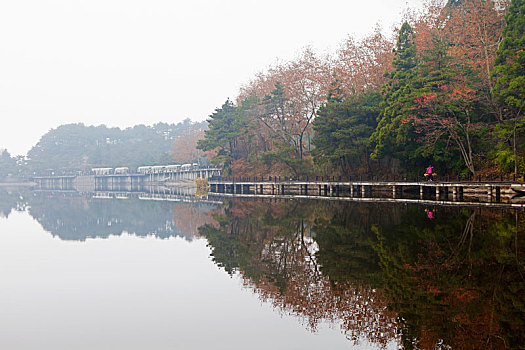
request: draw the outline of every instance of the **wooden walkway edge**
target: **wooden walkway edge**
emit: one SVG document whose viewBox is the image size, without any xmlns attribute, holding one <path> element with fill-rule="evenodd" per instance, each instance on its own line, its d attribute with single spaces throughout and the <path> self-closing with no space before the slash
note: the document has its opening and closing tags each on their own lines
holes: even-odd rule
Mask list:
<svg viewBox="0 0 525 350">
<path fill-rule="evenodd" d="M 221 193 L 219 194 L 214 193 L 209 195 L 210 197 L 215 196 L 219 198 L 226 198 L 224 197 L 237 198 L 264 199 L 283 200 L 298 199 L 313 200 L 336 201 L 340 201 L 364 203 L 390 203 L 413 204 L 446 207 L 484 207 L 508 209 L 525 209 L 525 202 L 521 203 L 489 202 L 463 201 L 436 200 L 422 199 L 394 198 L 371 198 L 349 197 L 335 197 L 317 196 L 295 195 L 264 195 L 242 194 Z"/>
<path fill-rule="evenodd" d="M 252 181 L 234 181 L 214 180 L 209 182 L 209 192 L 213 194 L 252 195 L 288 197 L 290 196 L 306 198 L 332 198 L 340 200 L 355 199 L 359 198 L 364 199 L 378 200 L 377 196 L 372 196 L 372 193 L 389 193 L 388 198 L 380 198 L 412 201 L 449 202 L 457 202 L 488 203 L 511 202 L 513 198 L 525 195 L 525 182 L 501 182 L 497 181 L 483 182 L 439 182 L 405 181 L 262 181 L 258 182 Z M 419 199 L 407 198 L 419 195 Z M 470 198 L 475 200 L 465 200 Z"/>
</svg>

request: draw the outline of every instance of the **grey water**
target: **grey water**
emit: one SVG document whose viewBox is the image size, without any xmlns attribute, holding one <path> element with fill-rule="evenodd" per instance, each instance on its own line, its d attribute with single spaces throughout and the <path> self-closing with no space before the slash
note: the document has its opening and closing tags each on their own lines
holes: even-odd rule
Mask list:
<svg viewBox="0 0 525 350">
<path fill-rule="evenodd" d="M 276 201 L 230 199 L 182 198 L 97 197 L 92 194 L 45 192 L 10 189 L 0 191 L 0 349 L 218 349 L 390 349 L 437 346 L 463 347 L 467 345 L 488 344 L 490 348 L 511 348 L 523 341 L 524 246 L 523 242 L 524 212 L 473 208 L 428 208 L 410 205 L 351 203 L 322 203 L 296 200 Z"/>
</svg>

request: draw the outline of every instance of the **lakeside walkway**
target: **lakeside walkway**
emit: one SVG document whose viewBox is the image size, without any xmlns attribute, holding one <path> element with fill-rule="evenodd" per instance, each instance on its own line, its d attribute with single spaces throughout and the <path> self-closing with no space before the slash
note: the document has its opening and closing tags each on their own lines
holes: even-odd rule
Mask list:
<svg viewBox="0 0 525 350">
<path fill-rule="evenodd" d="M 515 198 L 525 195 L 525 182 L 511 181 L 388 181 L 325 181 L 275 180 L 253 181 L 226 179 L 209 181 L 209 191 L 214 194 L 277 196 L 281 197 L 292 196 L 310 198 L 334 198 L 338 199 L 351 198 L 358 198 L 379 199 L 374 194 L 388 195 L 389 199 L 400 199 L 413 200 L 463 202 L 469 199 L 478 203 L 497 203 L 502 202 L 509 203 Z"/>
</svg>

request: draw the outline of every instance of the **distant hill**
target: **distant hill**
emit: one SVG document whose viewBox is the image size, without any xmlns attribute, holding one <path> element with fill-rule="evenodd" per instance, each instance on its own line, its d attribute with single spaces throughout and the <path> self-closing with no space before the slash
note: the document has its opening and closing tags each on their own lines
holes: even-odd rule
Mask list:
<svg viewBox="0 0 525 350">
<path fill-rule="evenodd" d="M 34 147 L 27 154 L 27 161 L 28 171 L 39 173 L 52 171 L 58 174 L 75 170 L 88 170 L 94 167 L 109 167 L 126 166 L 133 168 L 142 165 L 167 164 L 172 162 L 172 143 L 180 136 L 190 133 L 194 130 L 207 129 L 207 122 L 195 123 L 187 119 L 177 124 L 158 123 L 151 126 L 139 125 L 125 129 L 115 128 L 109 128 L 105 125 L 95 126 L 86 126 L 82 124 L 71 124 L 63 125 L 46 133 Z"/>
</svg>

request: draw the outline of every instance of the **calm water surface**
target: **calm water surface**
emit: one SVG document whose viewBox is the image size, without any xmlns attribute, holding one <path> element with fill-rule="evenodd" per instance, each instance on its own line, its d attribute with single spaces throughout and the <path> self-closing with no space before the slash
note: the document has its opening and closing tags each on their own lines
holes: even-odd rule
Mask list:
<svg viewBox="0 0 525 350">
<path fill-rule="evenodd" d="M 284 201 L 225 200 L 223 205 L 203 201 L 192 203 L 141 200 L 137 198 L 104 199 L 73 193 L 36 193 L 11 190 L 0 192 L 0 349 L 371 349 L 426 348 L 515 348 L 524 344 L 524 212 L 470 208 L 432 208 L 390 204 Z"/>
</svg>

